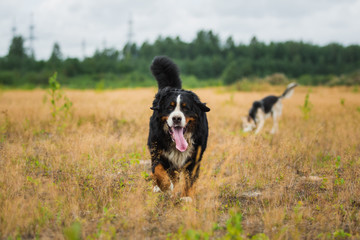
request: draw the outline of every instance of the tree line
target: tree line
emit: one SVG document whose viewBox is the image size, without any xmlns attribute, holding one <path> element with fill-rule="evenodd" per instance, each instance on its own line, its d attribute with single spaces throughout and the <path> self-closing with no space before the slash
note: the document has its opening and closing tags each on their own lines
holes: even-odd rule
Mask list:
<svg viewBox="0 0 360 240">
<path fill-rule="evenodd" d="M 106 82 L 120 83 L 114 86 L 138 86 L 155 85 L 150 74 L 149 66 L 154 56 L 159 55 L 166 55 L 172 58 L 180 67 L 182 76 L 190 76 L 197 81 L 205 83 L 215 80 L 227 85 L 246 79 L 262 78 L 280 73 L 305 85 L 345 85 L 360 84 L 360 45 L 354 45 L 346 46 L 336 43 L 321 46 L 309 43 L 292 41 L 264 43 L 253 37 L 248 44 L 236 44 L 231 36 L 222 42 L 220 37 L 211 31 L 200 30 L 191 42 L 182 41 L 179 37 L 158 37 L 152 44 L 146 41 L 139 46 L 134 43 L 128 43 L 122 49 L 108 48 L 98 50 L 91 56 L 83 59 L 73 58 L 64 58 L 59 44 L 55 42 L 49 60 L 37 60 L 32 56 L 26 53 L 24 46 L 24 39 L 21 35 L 13 37 L 7 56 L 0 57 L 0 84 L 7 86 L 43 86 L 47 84 L 49 76 L 56 70 L 59 74 L 60 78 L 66 85 L 78 87 L 91 87 Z"/>
</svg>

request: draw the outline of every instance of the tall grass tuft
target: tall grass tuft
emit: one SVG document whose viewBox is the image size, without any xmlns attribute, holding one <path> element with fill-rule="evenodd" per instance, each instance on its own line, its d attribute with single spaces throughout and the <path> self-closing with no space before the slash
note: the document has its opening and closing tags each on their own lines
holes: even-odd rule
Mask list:
<svg viewBox="0 0 360 240">
<path fill-rule="evenodd" d="M 65 128 L 66 126 L 66 121 L 71 115 L 71 109 L 73 104 L 70 100 L 63 92 L 61 88 L 61 86 L 57 79 L 57 73 L 55 72 L 49 79 L 49 87 L 47 90 L 47 97 L 46 95 L 44 101 L 45 103 L 49 97 L 49 102 L 50 104 L 52 121 L 51 121 L 54 126 L 56 126 L 57 130 L 61 130 Z"/>
<path fill-rule="evenodd" d="M 310 116 L 310 113 L 313 107 L 313 105 L 310 101 L 309 98 L 311 90 L 309 89 L 305 97 L 304 103 L 302 107 L 300 108 L 303 114 L 303 118 L 304 120 L 308 120 Z"/>
</svg>

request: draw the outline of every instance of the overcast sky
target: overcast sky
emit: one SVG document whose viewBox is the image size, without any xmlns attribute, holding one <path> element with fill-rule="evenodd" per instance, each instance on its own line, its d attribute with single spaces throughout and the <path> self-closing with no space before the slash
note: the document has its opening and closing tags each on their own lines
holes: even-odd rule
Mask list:
<svg viewBox="0 0 360 240">
<path fill-rule="evenodd" d="M 291 40 L 308 42 L 314 44 L 325 45 L 332 42 L 337 42 L 345 45 L 360 44 L 360 0 L 304 0 L 300 1 L 280 0 L 173 0 L 26 0 L 1 0 L 0 5 L 0 56 L 6 55 L 12 38 L 12 27 L 16 26 L 16 34 L 29 38 L 29 27 L 33 13 L 34 33 L 36 38 L 34 42 L 35 55 L 36 59 L 48 59 L 54 43 L 59 42 L 64 57 L 83 57 L 82 43 L 85 42 L 85 54 L 90 57 L 95 50 L 107 47 L 122 49 L 128 38 L 129 28 L 129 19 L 132 19 L 133 40 L 139 45 L 147 40 L 151 43 L 160 35 L 164 37 L 169 36 L 173 37 L 178 36 L 184 41 L 188 42 L 193 40 L 199 30 L 211 30 L 223 40 L 230 36 L 238 43 L 248 44 L 252 36 L 256 36 L 258 40 L 268 43 Z M 28 41 L 24 44 L 28 46 Z"/>
</svg>

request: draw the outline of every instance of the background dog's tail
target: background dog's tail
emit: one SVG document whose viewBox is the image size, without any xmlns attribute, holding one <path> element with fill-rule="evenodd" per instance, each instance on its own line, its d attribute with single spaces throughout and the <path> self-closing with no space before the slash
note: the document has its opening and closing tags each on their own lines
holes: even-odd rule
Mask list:
<svg viewBox="0 0 360 240">
<path fill-rule="evenodd" d="M 182 88 L 182 84 L 181 80 L 179 76 L 179 70 L 177 66 L 172 60 L 165 56 L 156 56 L 153 61 L 150 68 L 152 73 L 156 79 L 158 83 L 158 86 L 159 90 L 164 88 L 166 87 L 170 87 L 180 89 Z"/>
<path fill-rule="evenodd" d="M 294 89 L 297 85 L 298 87 L 298 84 L 294 82 L 292 83 L 290 83 L 287 87 L 283 94 L 279 97 L 282 98 L 290 98 L 292 95 L 294 91 Z"/>
</svg>

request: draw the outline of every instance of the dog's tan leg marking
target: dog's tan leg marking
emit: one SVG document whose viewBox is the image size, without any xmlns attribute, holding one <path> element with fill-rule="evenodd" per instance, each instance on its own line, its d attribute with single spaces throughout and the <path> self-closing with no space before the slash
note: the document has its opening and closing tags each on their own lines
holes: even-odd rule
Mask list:
<svg viewBox="0 0 360 240">
<path fill-rule="evenodd" d="M 155 186 L 156 185 L 164 192 L 168 190 L 170 188 L 171 182 L 167 172 L 161 164 L 159 164 L 155 167 L 153 175 L 152 176 Z"/>
<path fill-rule="evenodd" d="M 176 171 L 172 171 L 168 172 L 170 178 L 172 183 L 175 185 L 177 184 L 180 178 L 180 174 L 179 172 L 175 170 Z"/>
<path fill-rule="evenodd" d="M 181 197 L 183 197 L 192 196 L 194 192 L 194 186 L 189 186 L 191 185 L 189 181 L 190 180 L 184 180 L 186 181 L 184 189 L 184 191 L 182 191 Z"/>
<path fill-rule="evenodd" d="M 189 177 L 190 176 L 186 176 L 185 179 L 185 183 L 184 190 L 182 192 L 180 200 L 183 202 L 190 203 L 193 201 L 192 198 L 194 194 L 195 188 L 194 184 L 191 184 Z"/>
<path fill-rule="evenodd" d="M 181 195 L 181 197 L 190 197 L 194 195 L 195 187 L 195 183 L 193 177 L 195 173 L 194 172 L 198 170 L 198 166 L 196 166 L 193 172 L 184 172 L 185 181 L 185 185 Z"/>
<path fill-rule="evenodd" d="M 191 202 L 192 202 L 192 196 L 194 196 L 195 190 L 195 182 L 198 177 L 199 173 L 200 161 L 201 153 L 202 149 L 200 145 L 197 150 L 195 161 L 195 165 L 191 172 L 187 171 L 184 172 L 185 176 L 185 185 L 183 190 L 181 196 L 180 200 L 188 203 Z"/>
</svg>

